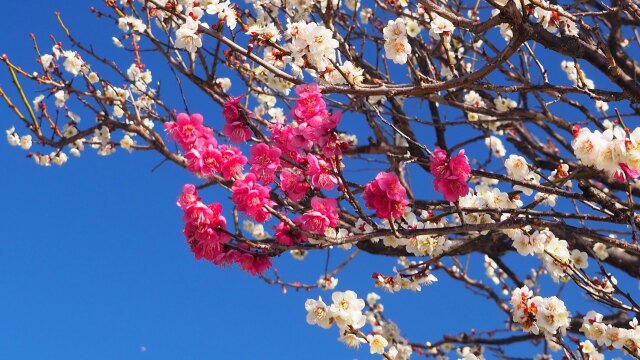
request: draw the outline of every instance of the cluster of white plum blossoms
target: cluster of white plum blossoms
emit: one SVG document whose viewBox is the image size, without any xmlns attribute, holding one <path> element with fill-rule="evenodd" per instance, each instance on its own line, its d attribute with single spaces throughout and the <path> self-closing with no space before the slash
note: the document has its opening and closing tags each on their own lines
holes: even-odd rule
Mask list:
<svg viewBox="0 0 640 360">
<path fill-rule="evenodd" d="M 318 300 L 308 299 L 305 304 L 307 315 L 306 320 L 309 325 L 317 325 L 327 330 L 335 323 L 339 331 L 339 341 L 350 347 L 358 348 L 363 344 L 367 343 L 371 354 L 382 354 L 386 359 L 401 360 L 409 359 L 413 351 L 407 340 L 400 336 L 400 331 L 397 325 L 383 317 L 384 306 L 378 302 L 380 296 L 375 293 L 369 293 L 365 300 L 357 298 L 357 293 L 349 290 L 343 292 L 334 292 L 331 297 L 333 304 L 327 305 L 320 296 Z M 368 324 L 371 328 L 371 333 L 366 334 L 361 330 Z"/>
<path fill-rule="evenodd" d="M 561 7 L 543 0 L 537 0 L 533 1 L 527 0 L 523 0 L 514 2 L 519 10 L 524 11 L 533 18 L 533 21 L 539 24 L 545 29 L 551 33 L 568 36 L 577 36 L 579 31 L 574 17 L 565 12 Z M 501 35 L 506 41 L 510 41 L 513 36 L 511 25 L 504 23 L 499 25 Z M 497 9 L 492 9 L 492 15 L 498 15 L 501 11 Z M 501 1 L 501 3 L 506 3 L 506 1 Z"/>
<path fill-rule="evenodd" d="M 576 129 L 576 133 L 572 145 L 575 155 L 584 165 L 591 166 L 606 173 L 622 182 L 628 180 L 632 180 L 638 177 L 638 169 L 640 169 L 640 128 L 637 128 L 632 131 L 618 124 L 615 124 L 607 120 L 603 122 L 604 131 L 597 130 L 593 131 L 588 128 L 584 128 Z"/>
<path fill-rule="evenodd" d="M 595 341 L 597 344 L 616 349 L 622 349 L 627 353 L 636 356 L 640 355 L 640 329 L 636 316 L 629 323 L 629 328 L 620 328 L 603 322 L 604 318 L 603 315 L 595 311 L 589 311 L 584 317 L 580 331 L 588 338 Z M 587 340 L 583 345 L 583 353 L 585 347 L 595 352 L 593 344 Z"/>
<path fill-rule="evenodd" d="M 532 333 L 536 335 L 541 334 L 548 338 L 552 338 L 559 334 L 564 335 L 571 322 L 570 315 L 563 301 L 554 296 L 545 298 L 538 296 L 534 296 L 532 291 L 526 285 L 521 288 L 518 288 L 513 291 L 510 301 L 512 308 L 512 315 L 513 321 L 519 324 L 524 331 Z"/>
</svg>

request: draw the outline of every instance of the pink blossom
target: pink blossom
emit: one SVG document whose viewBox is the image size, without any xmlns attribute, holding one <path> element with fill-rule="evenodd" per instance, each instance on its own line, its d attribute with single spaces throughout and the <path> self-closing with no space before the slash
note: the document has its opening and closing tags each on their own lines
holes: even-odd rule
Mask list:
<svg viewBox="0 0 640 360">
<path fill-rule="evenodd" d="M 327 133 L 322 136 L 318 138 L 317 143 L 320 147 L 322 151 L 322 154 L 328 158 L 332 158 L 342 153 L 342 150 L 347 144 L 341 142 L 338 137 L 336 133 Z"/>
<path fill-rule="evenodd" d="M 450 171 L 448 157 L 446 151 L 438 147 L 436 147 L 434 151 L 433 156 L 431 162 L 431 172 L 436 178 L 440 178 L 449 176 L 451 172 Z"/>
<path fill-rule="evenodd" d="M 293 137 L 295 136 L 293 127 L 289 125 L 285 125 L 281 122 L 277 122 L 269 128 L 272 134 L 272 139 L 276 145 L 276 147 L 280 148 L 283 153 L 290 151 L 295 151 L 298 149 L 290 149 L 290 144 Z"/>
<path fill-rule="evenodd" d="M 237 147 L 225 145 L 220 145 L 217 150 L 216 159 L 220 167 L 219 171 L 222 173 L 225 180 L 230 180 L 235 178 L 242 174 L 244 166 L 247 163 L 247 159 Z"/>
<path fill-rule="evenodd" d="M 302 122 L 297 126 L 293 128 L 294 135 L 291 139 L 288 145 L 288 149 L 296 151 L 297 150 L 310 150 L 313 146 L 317 139 L 317 128 L 310 124 L 305 122 Z"/>
<path fill-rule="evenodd" d="M 186 150 L 190 150 L 198 140 L 204 141 L 205 140 L 216 145 L 216 141 L 214 137 L 211 129 L 203 125 L 203 117 L 199 114 L 190 115 L 183 113 L 178 114 L 176 122 L 169 122 L 165 123 L 165 128 L 173 139 L 180 144 L 180 146 Z"/>
<path fill-rule="evenodd" d="M 226 220 L 222 215 L 222 208 L 220 204 L 215 203 L 207 206 L 201 202 L 193 185 L 185 185 L 183 192 L 179 197 L 178 203 L 184 211 L 184 218 L 185 222 L 184 233 L 191 248 L 197 259 L 205 258 L 210 260 L 217 256 L 223 250 L 223 244 L 227 242 L 230 238 L 226 231 Z"/>
<path fill-rule="evenodd" d="M 326 104 L 322 97 L 322 95 L 317 84 L 313 83 L 311 84 L 299 85 L 294 89 L 299 97 L 292 112 L 293 118 L 300 123 L 301 122 L 312 122 L 321 123 L 327 115 Z"/>
<path fill-rule="evenodd" d="M 252 133 L 250 129 L 244 122 L 240 121 L 235 121 L 231 122 L 226 122 L 222 130 L 222 134 L 228 137 L 232 142 L 237 143 L 241 143 L 246 141 L 251 138 Z"/>
<path fill-rule="evenodd" d="M 199 175 L 202 167 L 202 157 L 200 152 L 196 149 L 192 149 L 184 155 L 187 162 L 187 169 L 191 172 Z"/>
<path fill-rule="evenodd" d="M 230 238 L 228 234 L 221 230 L 226 230 L 226 220 L 222 214 L 222 207 L 219 203 L 214 203 L 207 206 L 201 203 L 198 203 L 201 210 L 203 206 L 209 210 L 202 213 L 207 217 L 204 221 L 200 222 L 188 221 L 185 228 L 194 227 L 193 232 L 196 239 L 202 242 L 226 243 Z M 191 214 L 186 214 L 186 216 L 194 216 Z M 190 212 L 188 208 L 187 213 Z"/>
<path fill-rule="evenodd" d="M 620 170 L 616 171 L 615 175 L 614 173 L 614 178 L 620 182 L 626 182 L 627 179 L 631 180 L 640 177 L 640 173 L 635 169 L 630 167 L 625 163 L 619 163 Z"/>
<path fill-rule="evenodd" d="M 307 159 L 308 163 L 307 174 L 309 176 L 311 184 L 317 189 L 331 190 L 337 183 L 337 177 L 331 173 L 333 168 L 326 160 L 321 157 L 311 154 L 307 154 Z"/>
<path fill-rule="evenodd" d="M 184 210 L 188 207 L 200 201 L 202 199 L 198 195 L 195 186 L 192 184 L 185 184 L 183 187 L 182 193 L 179 195 L 177 204 L 180 208 Z"/>
<path fill-rule="evenodd" d="M 451 170 L 451 174 L 457 177 L 462 180 L 467 180 L 470 175 L 471 170 L 467 156 L 465 154 L 464 149 L 461 149 L 456 156 L 451 157 L 449 162 L 449 166 Z"/>
<path fill-rule="evenodd" d="M 280 174 L 280 187 L 282 191 L 286 192 L 289 199 L 295 202 L 299 201 L 303 199 L 310 188 L 310 185 L 306 182 L 305 177 L 301 174 L 295 169 L 284 169 Z"/>
<path fill-rule="evenodd" d="M 300 226 L 302 230 L 313 233 L 323 235 L 328 228 L 337 226 L 338 218 L 337 207 L 337 203 L 335 199 L 331 199 L 316 197 L 312 197 L 311 204 L 312 210 L 305 213 L 300 217 L 294 220 L 295 224 Z"/>
<path fill-rule="evenodd" d="M 242 117 L 241 111 L 239 108 L 239 104 L 244 95 L 236 97 L 230 97 L 224 102 L 223 107 L 223 115 L 227 122 L 232 122 L 240 120 Z"/>
<path fill-rule="evenodd" d="M 252 131 L 244 121 L 241 110 L 239 107 L 240 100 L 245 96 L 240 96 L 235 98 L 233 97 L 228 98 L 223 105 L 223 114 L 225 118 L 225 124 L 222 130 L 222 133 L 235 143 L 241 143 L 246 141 L 251 138 Z"/>
<path fill-rule="evenodd" d="M 443 193 L 445 200 L 452 202 L 458 201 L 460 197 L 465 196 L 468 192 L 468 187 L 466 182 L 471 172 L 469 163 L 463 149 L 459 151 L 457 155 L 448 159 L 447 152 L 436 146 L 431 163 L 431 171 L 434 176 L 434 187 L 436 191 Z"/>
<path fill-rule="evenodd" d="M 376 216 L 380 218 L 392 219 L 398 218 L 404 214 L 404 209 L 409 202 L 406 198 L 406 190 L 400 182 L 397 176 L 393 173 L 380 172 L 375 179 L 366 185 L 363 197 L 367 207 L 376 211 Z"/>
<path fill-rule="evenodd" d="M 280 160 L 281 150 L 277 148 L 271 148 L 266 144 L 260 143 L 250 148 L 251 156 L 249 160 L 251 167 L 250 171 L 256 175 L 258 179 L 264 183 L 262 184 L 268 184 L 274 181 L 275 173 L 280 167 Z"/>
<path fill-rule="evenodd" d="M 290 125 L 283 125 L 282 122 L 278 122 L 269 128 L 272 133 L 272 138 L 275 147 L 279 148 L 281 151 L 281 156 L 287 157 L 292 161 L 300 163 L 304 157 L 299 152 L 307 147 L 309 148 L 313 145 L 310 143 L 300 144 L 301 139 L 296 135 L 294 127 Z M 285 162 L 282 166 L 288 166 Z M 306 141 L 303 138 L 302 141 Z"/>
<path fill-rule="evenodd" d="M 301 234 L 296 230 L 292 231 L 290 227 L 284 222 L 280 222 L 275 228 L 275 232 L 274 236 L 276 240 L 280 243 L 284 245 L 291 246 L 301 241 L 302 239 Z"/>
<path fill-rule="evenodd" d="M 184 220 L 188 223 L 197 226 L 204 225 L 208 225 L 213 216 L 213 211 L 202 202 L 196 202 L 184 209 Z"/>
<path fill-rule="evenodd" d="M 209 146 L 198 150 L 194 148 L 189 151 L 185 156 L 187 163 L 187 169 L 194 173 L 206 178 L 212 177 L 215 173 L 220 172 L 220 167 L 221 155 L 219 149 L 211 145 Z"/>
<path fill-rule="evenodd" d="M 226 249 L 226 251 L 222 251 L 215 256 L 211 261 L 215 264 L 221 267 L 224 267 L 238 262 L 242 254 L 242 253 L 234 249 Z"/>
<path fill-rule="evenodd" d="M 211 242 L 199 241 L 194 237 L 190 237 L 187 233 L 185 228 L 185 235 L 187 235 L 188 241 L 187 241 L 190 246 L 191 250 L 195 254 L 196 259 L 200 259 L 204 258 L 208 260 L 212 260 L 219 256 L 223 251 L 223 246 L 218 242 Z"/>
<path fill-rule="evenodd" d="M 245 253 L 239 257 L 238 261 L 242 269 L 254 276 L 262 273 L 271 267 L 271 262 L 269 257 L 263 256 L 255 256 L 251 254 Z"/>
<path fill-rule="evenodd" d="M 434 181 L 434 186 L 435 190 L 443 194 L 445 199 L 446 200 L 452 202 L 458 201 L 459 198 L 464 196 L 468 194 L 469 189 L 465 180 L 455 176 L 451 176 L 444 178 L 436 178 Z"/>
<path fill-rule="evenodd" d="M 239 210 L 244 212 L 259 222 L 263 222 L 270 218 L 271 215 L 265 206 L 273 206 L 276 204 L 270 198 L 270 189 L 269 187 L 258 184 L 256 176 L 252 173 L 248 173 L 243 179 L 239 179 L 234 182 L 232 186 L 232 199 Z"/>
<path fill-rule="evenodd" d="M 177 203 L 184 211 L 184 218 L 185 222 L 184 233 L 191 249 L 197 259 L 204 258 L 220 266 L 225 266 L 236 262 L 246 271 L 254 275 L 262 273 L 271 266 L 271 261 L 267 256 L 250 254 L 242 251 L 251 250 L 247 244 L 239 244 L 241 251 L 235 249 L 225 245 L 230 240 L 230 236 L 226 231 L 226 220 L 222 215 L 222 206 L 217 203 L 206 205 L 201 202 L 194 186 L 189 184 L 184 186 Z M 264 189 L 255 183 L 255 177 L 251 179 L 253 175 L 248 173 L 245 185 L 263 196 L 260 201 L 264 201 Z M 251 202 L 251 194 L 246 193 L 242 201 Z M 233 186 L 236 190 L 240 184 L 236 181 Z M 273 205 L 267 197 L 266 204 Z M 266 197 L 270 192 L 266 187 Z"/>
<path fill-rule="evenodd" d="M 341 119 L 342 115 L 342 112 L 336 112 L 328 117 L 327 120 L 324 125 L 326 129 L 332 130 L 336 128 Z"/>
</svg>

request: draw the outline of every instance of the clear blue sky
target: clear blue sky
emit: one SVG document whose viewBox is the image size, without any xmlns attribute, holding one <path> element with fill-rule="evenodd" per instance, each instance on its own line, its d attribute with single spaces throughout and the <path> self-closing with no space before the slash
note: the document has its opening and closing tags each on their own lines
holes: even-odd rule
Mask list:
<svg viewBox="0 0 640 360">
<path fill-rule="evenodd" d="M 25 157 L 22 150 L 8 146 L 3 131 L 18 122 L 6 106 L 0 105 L 0 168 L 7 172 L 0 180 L 2 190 L 0 238 L 0 359 L 327 359 L 371 358 L 366 347 L 356 352 L 337 342 L 337 330 L 308 326 L 305 321 L 304 300 L 309 297 L 330 298 L 330 293 L 282 293 L 278 287 L 269 286 L 235 268 L 222 269 L 195 259 L 183 240 L 181 214 L 175 203 L 182 184 L 196 180 L 177 166 L 166 164 L 153 173 L 152 168 L 162 159 L 154 153 L 127 153 L 121 150 L 107 158 L 98 157 L 88 149 L 80 159 L 73 158 L 63 167 L 41 168 Z M 369 256 L 360 258 L 340 276 L 338 290 L 354 289 L 362 297 L 374 290 L 381 295 L 387 317 L 399 324 L 403 335 L 413 341 L 436 341 L 441 333 L 454 334 L 471 328 L 487 330 L 500 325 L 504 318 L 489 301 L 471 294 L 441 275 L 439 283 L 418 293 L 385 294 L 374 288 L 370 276 L 373 271 L 390 272 L 393 261 Z M 63 40 L 52 12 L 59 9 L 77 37 L 115 53 L 110 44 L 110 37 L 121 33 L 106 20 L 98 21 L 88 12 L 90 3 L 85 1 L 37 1 L 5 2 L 0 20 L 0 51 L 30 70 L 37 69 L 28 34 L 34 31 L 45 49 L 49 49 L 48 34 L 52 33 Z M 319 253 L 301 264 L 285 256 L 274 262 L 286 279 L 314 283 L 324 268 L 324 254 Z M 221 121 L 218 109 L 195 100 L 194 109 L 203 112 L 207 121 Z M 0 85 L 10 90 L 10 82 L 5 69 L 0 69 Z M 149 63 L 156 76 L 168 75 L 165 68 Z M 202 196 L 209 202 L 216 200 L 205 191 Z M 170 94 L 176 91 L 165 84 L 164 91 Z M 17 125 L 17 131 L 23 135 L 26 131 Z"/>
</svg>

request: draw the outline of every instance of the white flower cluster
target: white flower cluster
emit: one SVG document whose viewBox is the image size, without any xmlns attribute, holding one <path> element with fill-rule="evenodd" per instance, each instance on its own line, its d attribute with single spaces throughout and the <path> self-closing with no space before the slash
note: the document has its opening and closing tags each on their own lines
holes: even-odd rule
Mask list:
<svg viewBox="0 0 640 360">
<path fill-rule="evenodd" d="M 295 70 L 304 68 L 306 63 L 310 64 L 318 71 L 322 73 L 328 68 L 333 68 L 331 63 L 336 61 L 336 49 L 339 45 L 339 42 L 333 38 L 333 32 L 324 26 L 312 22 L 300 21 L 293 23 L 287 24 L 286 38 L 291 40 L 288 44 L 288 48 L 291 52 L 291 60 Z"/>
<path fill-rule="evenodd" d="M 289 251 L 290 255 L 296 260 L 300 261 L 304 260 L 307 255 L 308 255 L 308 251 L 303 249 L 294 249 Z"/>
<path fill-rule="evenodd" d="M 139 0 L 145 5 L 155 9 L 156 24 L 164 29 L 174 26 L 175 21 L 180 23 L 178 28 L 175 32 L 176 39 L 174 43 L 175 47 L 179 49 L 184 49 L 191 53 L 197 51 L 203 44 L 199 27 L 208 28 L 207 22 L 200 21 L 205 14 L 216 15 L 219 21 L 223 21 L 231 31 L 237 26 L 237 15 L 234 9 L 234 4 L 227 0 L 222 1 L 218 0 L 209 0 L 205 1 L 187 0 L 176 3 L 165 0 L 161 0 L 157 1 L 158 5 L 149 3 L 144 0 Z M 140 20 L 130 16 L 119 18 L 120 29 L 126 32 L 132 27 L 134 31 L 143 32 L 146 30 L 146 25 L 138 23 Z M 168 5 L 172 11 L 185 15 L 183 20 L 179 20 L 169 11 L 165 11 Z"/>
<path fill-rule="evenodd" d="M 501 131 L 498 131 L 498 127 L 502 124 L 498 121 L 494 121 L 496 117 L 484 114 L 482 114 L 471 111 L 467 113 L 467 119 L 472 122 L 475 122 L 479 120 L 483 121 L 487 121 L 487 123 L 483 123 L 483 126 L 496 133 L 501 134 Z M 487 109 L 488 107 L 483 98 L 476 91 L 469 91 L 464 96 L 464 104 L 467 106 L 482 109 Z M 498 96 L 493 100 L 495 109 L 495 111 L 502 112 L 506 112 L 514 109 L 517 107 L 517 103 L 511 99 Z"/>
<path fill-rule="evenodd" d="M 365 305 L 364 300 L 357 298 L 357 294 L 350 290 L 344 292 L 334 292 L 332 296 L 333 305 L 327 306 L 319 296 L 318 300 L 308 299 L 305 303 L 305 308 L 308 312 L 306 317 L 307 323 L 311 325 L 316 324 L 324 329 L 328 329 L 335 323 L 342 329 L 350 326 L 355 329 L 359 329 L 364 326 L 366 320 L 362 312 Z"/>
<path fill-rule="evenodd" d="M 118 26 L 121 31 L 126 32 L 132 30 L 136 32 L 140 33 L 144 32 L 147 28 L 146 24 L 140 19 L 133 16 L 126 16 L 118 18 Z"/>
<path fill-rule="evenodd" d="M 485 274 L 495 285 L 504 284 L 507 276 L 499 267 L 493 259 L 486 255 L 484 255 L 484 260 L 483 264 L 485 269 Z M 508 291 L 505 287 L 503 290 L 504 295 L 508 295 Z"/>
<path fill-rule="evenodd" d="M 481 360 L 485 359 L 484 354 L 483 356 L 484 349 L 482 346 L 477 344 L 472 346 L 464 346 L 456 348 L 454 344 L 446 342 L 441 344 L 439 347 L 431 346 L 433 345 L 429 342 L 426 343 L 427 348 L 425 352 L 430 355 L 434 355 L 436 360 L 448 360 L 451 358 L 446 354 L 455 350 L 458 360 Z"/>
<path fill-rule="evenodd" d="M 563 60 L 561 63 L 561 67 L 563 71 L 567 74 L 568 79 L 572 81 L 574 85 L 580 87 L 585 86 L 589 89 L 595 89 L 595 84 L 592 79 L 587 78 L 584 72 L 579 68 L 577 64 L 572 61 L 567 61 Z"/>
<path fill-rule="evenodd" d="M 387 58 L 391 59 L 394 63 L 401 64 L 405 64 L 407 61 L 412 49 L 408 41 L 405 21 L 402 17 L 395 20 L 389 20 L 386 27 L 383 30 L 383 34 L 385 41 L 384 46 Z"/>
<path fill-rule="evenodd" d="M 49 166 L 53 164 L 60 166 L 66 163 L 69 157 L 62 151 L 58 150 L 59 151 L 54 151 L 47 155 L 37 153 L 29 154 L 34 160 L 35 163 L 42 166 Z M 6 130 L 6 134 L 9 145 L 17 147 L 20 146 L 24 150 L 30 150 L 33 144 L 33 139 L 31 135 L 25 135 L 21 136 L 15 131 L 15 127 L 12 127 Z"/>
<path fill-rule="evenodd" d="M 448 42 L 450 41 L 452 33 L 455 28 L 453 24 L 448 20 L 434 13 L 431 13 L 432 19 L 430 23 L 430 27 L 429 34 L 434 40 L 440 40 L 441 36 L 443 36 L 445 41 Z"/>
<path fill-rule="evenodd" d="M 176 48 L 180 49 L 184 49 L 190 53 L 194 53 L 203 45 L 201 35 L 198 30 L 200 25 L 203 25 L 200 22 L 188 16 L 186 20 L 176 31 L 176 39 L 174 44 Z"/>
<path fill-rule="evenodd" d="M 560 29 L 562 29 L 561 35 L 572 36 L 577 36 L 579 31 L 575 23 L 571 20 L 562 16 L 558 11 L 549 10 L 549 3 L 544 0 L 538 0 L 533 14 L 539 24 L 541 24 L 548 32 L 555 33 Z M 524 0 L 525 6 L 531 4 L 530 1 Z"/>
<path fill-rule="evenodd" d="M 323 275 L 318 279 L 317 284 L 320 289 L 325 290 L 333 290 L 338 284 L 338 279 L 332 276 L 325 276 Z"/>
<path fill-rule="evenodd" d="M 513 246 L 521 256 L 535 255 L 542 261 L 545 268 L 553 280 L 557 282 L 561 280 L 568 280 L 565 273 L 566 266 L 572 266 L 576 269 L 586 269 L 588 266 L 588 254 L 577 249 L 569 250 L 569 246 L 566 240 L 558 239 L 549 229 L 537 230 L 534 231 L 530 226 L 526 226 L 521 229 L 512 229 L 502 231 L 506 234 L 513 240 Z"/>
<path fill-rule="evenodd" d="M 386 276 L 379 273 L 375 274 L 375 285 L 390 293 L 398 292 L 403 289 L 415 291 L 421 291 L 423 285 L 430 285 L 439 280 L 436 277 L 428 271 L 424 271 L 418 267 L 416 262 L 410 261 L 405 257 L 398 257 L 398 263 L 404 270 L 401 274 L 396 267 L 393 268 L 394 276 Z"/>
<path fill-rule="evenodd" d="M 29 150 L 32 146 L 32 135 L 27 135 L 19 136 L 15 130 L 15 127 L 12 127 L 6 130 L 6 134 L 9 145 L 14 146 L 20 146 L 24 150 Z"/>
<path fill-rule="evenodd" d="M 107 156 L 112 154 L 116 151 L 116 147 L 111 141 L 111 134 L 108 128 L 104 125 L 99 128 L 96 128 L 94 132 L 94 136 L 89 139 L 89 144 L 90 142 L 92 148 L 98 150 L 98 154 L 102 156 Z"/>
<path fill-rule="evenodd" d="M 370 239 L 373 242 L 383 241 L 384 245 L 395 248 L 404 247 L 406 251 L 417 256 L 426 256 L 435 257 L 441 254 L 449 248 L 451 243 L 446 236 L 430 235 L 419 235 L 411 238 L 397 237 L 393 234 L 383 237 L 377 237 Z M 420 217 L 413 213 L 410 207 L 406 207 L 405 212 L 401 218 L 394 221 L 395 228 L 410 229 L 419 229 L 440 228 L 448 225 L 445 218 L 431 219 L 432 214 L 427 211 L 422 211 Z M 368 233 L 374 230 L 371 226 L 361 219 L 356 222 L 356 232 L 363 233 Z M 388 220 L 383 220 L 382 224 L 377 225 L 381 229 L 391 229 Z"/>
<path fill-rule="evenodd" d="M 365 70 L 355 65 L 350 61 L 346 61 L 342 64 L 338 65 L 338 69 L 327 68 L 322 78 L 326 82 L 337 85 L 347 83 L 351 85 L 359 86 L 363 84 L 364 78 L 363 74 Z"/>
<path fill-rule="evenodd" d="M 512 319 L 521 326 L 524 331 L 533 333 L 534 335 L 543 334 L 549 339 L 560 333 L 564 335 L 570 324 L 570 315 L 563 301 L 554 296 L 545 298 L 538 296 L 533 296 L 533 293 L 526 285 L 521 288 L 516 288 L 512 293 L 510 303 L 512 306 Z"/>
<path fill-rule="evenodd" d="M 254 222 L 250 220 L 245 219 L 242 224 L 244 230 L 250 233 L 252 237 L 256 240 L 264 240 L 269 238 L 272 236 L 267 232 L 265 230 L 263 224 Z"/>
<path fill-rule="evenodd" d="M 536 185 L 540 185 L 540 176 L 536 172 L 531 170 L 527 161 L 524 157 L 517 155 L 510 155 L 508 159 L 504 161 L 504 165 L 507 170 L 507 175 L 515 180 L 526 182 Z M 558 199 L 558 195 L 542 193 L 536 193 L 535 199 L 540 201 L 542 203 L 552 207 L 556 205 L 556 200 Z M 569 167 L 565 164 L 560 164 L 559 168 L 552 172 L 549 178 L 552 181 L 561 179 L 567 176 Z M 519 191 L 528 196 L 532 195 L 534 190 L 526 186 L 519 185 L 515 185 L 512 190 Z M 571 186 L 570 182 L 565 185 Z"/>
<path fill-rule="evenodd" d="M 374 293 L 369 293 L 366 298 L 367 311 L 363 313 L 365 306 L 365 301 L 358 298 L 355 292 L 349 290 L 344 292 L 333 292 L 332 297 L 333 304 L 327 305 L 320 296 L 318 300 L 308 299 L 305 304 L 307 315 L 306 319 L 308 324 L 312 325 L 316 324 L 324 329 L 328 329 L 335 323 L 339 330 L 339 341 L 352 348 L 359 348 L 361 344 L 368 343 L 370 354 L 384 354 L 386 359 L 401 360 L 408 360 L 412 353 L 412 348 L 407 340 L 400 335 L 400 331 L 397 325 L 383 316 L 384 306 L 378 302 L 380 296 Z M 366 334 L 361 330 L 367 323 L 372 329 L 372 333 Z"/>
<path fill-rule="evenodd" d="M 50 71 L 55 65 L 58 60 L 65 59 L 62 63 L 63 69 L 75 77 L 81 74 L 89 76 L 90 70 L 88 66 L 77 52 L 68 50 L 63 50 L 60 45 L 57 44 L 52 47 L 52 54 L 47 54 L 41 55 L 40 60 L 42 67 L 45 71 Z M 96 74 L 91 72 L 91 78 L 95 78 Z"/>
<path fill-rule="evenodd" d="M 384 306 L 378 302 L 380 296 L 373 292 L 368 294 L 366 300 L 369 311 L 365 312 L 366 321 L 371 327 L 374 335 L 368 335 L 367 340 L 372 348 L 372 340 L 377 338 L 379 342 L 377 349 L 370 349 L 371 353 L 375 352 L 381 354 L 384 348 L 390 345 L 387 354 L 392 360 L 405 360 L 409 359 L 413 351 L 407 340 L 400 335 L 400 329 L 394 322 L 387 319 L 383 316 Z"/>
<path fill-rule="evenodd" d="M 584 359 L 587 360 L 605 360 L 604 354 L 598 352 L 596 348 L 592 342 L 588 340 L 587 340 L 580 342 L 580 350 L 583 355 L 584 353 Z"/>
<path fill-rule="evenodd" d="M 75 77 L 75 76 L 79 75 L 82 70 L 83 70 L 84 62 L 80 57 L 78 53 L 74 51 L 64 51 L 61 56 L 65 58 L 63 65 L 64 69 Z"/>
<path fill-rule="evenodd" d="M 490 136 L 485 139 L 485 144 L 491 151 L 494 156 L 501 158 L 505 156 L 506 154 L 506 148 L 505 148 L 501 139 L 495 136 Z"/>
<path fill-rule="evenodd" d="M 127 71 L 127 76 L 133 83 L 132 87 L 132 91 L 139 93 L 145 92 L 147 89 L 147 85 L 152 82 L 152 75 L 150 70 L 142 71 L 140 67 L 136 64 L 132 64 Z"/>
<path fill-rule="evenodd" d="M 534 3 L 529 0 L 515 1 L 516 6 L 521 10 L 523 5 L 533 17 L 543 28 L 552 33 L 556 33 L 559 29 L 562 36 L 577 36 L 579 31 L 575 22 L 570 19 L 563 16 L 557 11 L 551 9 L 548 2 L 544 0 L 539 0 Z M 512 28 L 509 24 L 504 23 L 499 25 L 500 31 L 501 34 L 506 41 L 510 41 L 513 36 Z M 492 9 L 492 16 L 496 16 L 501 12 L 497 9 Z"/>
<path fill-rule="evenodd" d="M 387 344 L 386 340 L 378 338 L 363 339 L 356 331 L 364 326 L 366 322 L 366 317 L 362 312 L 365 305 L 364 300 L 357 298 L 357 294 L 350 290 L 343 292 L 333 292 L 332 297 L 333 305 L 326 305 L 320 296 L 318 300 L 308 299 L 305 303 L 305 308 L 307 312 L 306 322 L 311 325 L 316 324 L 325 329 L 330 328 L 334 323 L 338 326 L 340 334 L 339 340 L 352 347 L 357 347 L 361 343 L 368 341 L 371 347 L 371 353 L 377 352 L 382 353 Z"/>
<path fill-rule="evenodd" d="M 640 128 L 636 128 L 629 135 L 620 125 L 615 125 L 609 121 L 605 121 L 603 124 L 607 130 L 601 132 L 597 130 L 593 131 L 587 128 L 581 128 L 572 142 L 573 151 L 576 156 L 583 164 L 594 167 L 605 172 L 609 175 L 622 180 L 640 169 Z"/>
<path fill-rule="evenodd" d="M 507 175 L 515 180 L 534 184 L 539 186 L 540 176 L 530 169 L 529 165 L 524 157 L 516 155 L 510 155 L 504 164 L 507 171 Z M 533 189 L 524 186 L 516 185 L 512 188 L 516 191 L 522 191 L 524 194 L 529 196 L 533 194 Z"/>
<path fill-rule="evenodd" d="M 499 210 L 520 208 L 523 205 L 521 200 L 514 198 L 510 198 L 508 193 L 500 191 L 497 187 L 491 187 L 498 182 L 491 179 L 483 179 L 483 181 L 475 187 L 475 191 L 471 190 L 463 197 L 459 198 L 459 206 L 463 209 L 494 209 Z M 480 212 L 466 211 L 462 210 L 464 224 L 486 224 L 495 223 L 495 214 L 488 212 Z M 506 213 L 503 217 L 509 216 Z M 483 232 L 485 235 L 487 232 Z"/>
<path fill-rule="evenodd" d="M 580 330 L 588 339 L 595 340 L 598 345 L 602 345 L 616 349 L 622 349 L 626 352 L 636 357 L 640 356 L 640 329 L 637 318 L 634 317 L 629 323 L 630 329 L 615 327 L 609 324 L 603 323 L 603 315 L 593 311 L 589 311 L 583 318 L 583 323 Z M 594 347 L 592 343 L 590 347 L 586 346 L 589 350 Z"/>
<path fill-rule="evenodd" d="M 606 245 L 598 242 L 593 245 L 593 250 L 596 257 L 601 260 L 604 260 L 609 257 L 608 249 Z"/>
<path fill-rule="evenodd" d="M 234 30 L 237 24 L 236 12 L 233 8 L 234 4 L 227 0 L 219 1 L 221 0 L 212 0 L 203 2 L 208 4 L 206 7 L 206 13 L 213 15 L 217 15 L 220 21 L 224 21 L 227 26 L 230 30 Z M 193 1 L 192 4 L 197 3 L 201 3 L 198 1 Z M 188 12 L 192 14 L 192 11 Z"/>
</svg>

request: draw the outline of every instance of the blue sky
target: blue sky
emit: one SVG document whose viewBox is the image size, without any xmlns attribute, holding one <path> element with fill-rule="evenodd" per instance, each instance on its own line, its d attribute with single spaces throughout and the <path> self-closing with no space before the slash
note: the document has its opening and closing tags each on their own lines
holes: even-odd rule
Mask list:
<svg viewBox="0 0 640 360">
<path fill-rule="evenodd" d="M 63 167 L 41 168 L 25 157 L 22 150 L 8 146 L 2 133 L 0 144 L 0 167 L 8 173 L 2 177 L 2 225 L 0 229 L 0 359 L 170 359 L 255 358 L 282 359 L 369 358 L 368 349 L 350 350 L 337 341 L 337 330 L 308 326 L 305 322 L 304 300 L 310 297 L 330 298 L 330 293 L 290 291 L 286 293 L 234 268 L 220 269 L 211 264 L 195 260 L 183 239 L 181 213 L 174 203 L 182 185 L 196 180 L 177 166 L 166 164 L 151 172 L 161 159 L 154 153 L 137 152 L 131 155 L 121 150 L 104 159 L 87 150 L 80 159 L 73 158 Z M 362 255 L 339 277 L 338 290 L 353 289 L 362 297 L 374 290 L 381 295 L 387 317 L 399 324 L 404 336 L 416 342 L 436 341 L 441 333 L 453 334 L 473 328 L 484 330 L 500 327 L 504 318 L 489 301 L 471 294 L 441 274 L 439 283 L 418 293 L 384 294 L 373 287 L 371 275 L 374 271 L 390 273 L 393 260 Z M 28 34 L 33 31 L 47 50 L 48 33 L 62 40 L 53 12 L 60 9 L 74 34 L 80 39 L 113 52 L 109 39 L 120 32 L 107 21 L 97 21 L 88 11 L 90 3 L 80 0 L 59 2 L 42 1 L 6 2 L 1 17 L 0 51 L 32 71 L 36 66 Z M 313 283 L 324 270 L 325 253 L 317 253 L 301 264 L 284 255 L 274 263 L 286 279 Z M 203 112 L 207 121 L 221 122 L 218 110 L 209 106 L 201 95 L 193 94 L 193 110 Z M 0 131 L 18 123 L 5 105 L 0 105 Z M 228 202 L 225 194 L 205 191 L 202 195 L 207 202 Z M 0 84 L 7 90 L 11 81 L 4 69 L 0 69 Z M 153 66 L 154 76 L 167 76 L 161 66 Z M 337 265 L 342 253 L 332 254 L 332 266 Z M 530 350 L 516 349 L 511 355 L 526 355 Z M 476 258 L 477 274 L 483 272 Z M 26 131 L 17 125 L 17 131 L 23 135 Z"/>
</svg>

